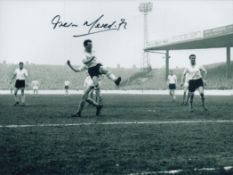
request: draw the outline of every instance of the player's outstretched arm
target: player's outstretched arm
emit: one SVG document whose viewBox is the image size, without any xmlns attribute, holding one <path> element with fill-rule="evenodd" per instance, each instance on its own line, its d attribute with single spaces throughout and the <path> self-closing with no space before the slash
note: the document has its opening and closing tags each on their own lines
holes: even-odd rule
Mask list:
<svg viewBox="0 0 233 175">
<path fill-rule="evenodd" d="M 200 68 L 200 70 L 202 74 L 202 78 L 205 80 L 206 79 L 207 71 L 203 66 Z"/>
<path fill-rule="evenodd" d="M 186 69 L 185 69 L 182 75 L 181 80 L 180 86 L 183 87 L 185 79 L 185 78 L 187 71 Z"/>
<path fill-rule="evenodd" d="M 75 72 L 81 72 L 79 70 L 74 68 L 71 64 L 70 60 L 67 60 L 67 64 L 70 68 L 72 70 Z"/>
<path fill-rule="evenodd" d="M 207 70 L 202 66 L 200 69 L 202 76 L 203 81 L 206 86 L 206 80 Z"/>
<path fill-rule="evenodd" d="M 13 81 L 16 77 L 16 74 L 14 72 L 13 76 L 10 81 L 10 83 L 11 85 Z"/>
</svg>

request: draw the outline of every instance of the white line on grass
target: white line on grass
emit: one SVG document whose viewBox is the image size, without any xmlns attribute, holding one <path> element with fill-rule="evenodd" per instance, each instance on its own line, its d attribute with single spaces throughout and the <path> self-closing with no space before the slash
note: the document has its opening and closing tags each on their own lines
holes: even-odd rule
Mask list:
<svg viewBox="0 0 233 175">
<path fill-rule="evenodd" d="M 99 121 L 93 122 L 89 122 L 71 123 L 65 123 L 43 124 L 18 124 L 4 125 L 0 125 L 0 128 L 17 128 L 36 127 L 62 127 L 77 126 L 81 126 L 100 125 L 155 125 L 174 124 L 206 124 L 225 123 L 233 123 L 233 120 L 178 120 L 172 121 L 173 120 L 169 121 L 131 121 L 113 122 L 97 122 Z"/>
<path fill-rule="evenodd" d="M 151 171 L 145 172 L 135 173 L 131 173 L 128 175 L 152 175 L 165 174 L 163 175 L 170 174 L 168 175 L 173 174 L 186 173 L 191 171 L 198 172 L 208 172 L 221 171 L 221 169 L 217 168 L 196 168 L 192 170 L 187 170 L 179 169 L 175 170 L 163 171 Z M 231 166 L 226 166 L 225 168 L 224 166 L 222 170 L 226 171 L 225 172 L 233 170 L 233 167 Z"/>
</svg>

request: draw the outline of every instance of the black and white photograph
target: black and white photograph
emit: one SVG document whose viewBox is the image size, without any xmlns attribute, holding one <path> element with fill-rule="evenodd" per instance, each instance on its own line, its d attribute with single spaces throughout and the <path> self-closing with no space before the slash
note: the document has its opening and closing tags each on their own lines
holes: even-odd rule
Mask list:
<svg viewBox="0 0 233 175">
<path fill-rule="evenodd" d="M 233 0 L 32 0 L 0 0 L 0 175 L 233 175 L 233 14 Z"/>
</svg>

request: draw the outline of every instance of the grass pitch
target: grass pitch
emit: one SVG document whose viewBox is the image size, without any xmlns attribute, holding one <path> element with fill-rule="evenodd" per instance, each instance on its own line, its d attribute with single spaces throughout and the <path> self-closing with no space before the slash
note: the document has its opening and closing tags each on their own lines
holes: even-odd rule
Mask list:
<svg viewBox="0 0 233 175">
<path fill-rule="evenodd" d="M 57 96 L 53 95 L 45 96 L 27 96 L 28 105 L 25 107 L 13 107 L 13 96 L 3 95 L 0 98 L 0 174 L 9 175 L 14 174 L 23 175 L 31 175 L 90 174 L 162 174 L 161 171 L 174 170 L 180 169 L 186 170 L 178 174 L 233 174 L 232 170 L 228 171 L 224 171 L 223 166 L 233 166 L 233 122 L 214 123 L 217 120 L 233 120 L 233 97 L 214 97 L 216 96 L 207 97 L 207 104 L 210 112 L 203 112 L 200 104 L 200 100 L 199 96 L 195 96 L 195 111 L 189 114 L 187 106 L 181 106 L 181 97 L 178 97 L 178 102 L 172 103 L 168 96 L 117 95 L 104 95 L 104 102 L 105 105 L 102 112 L 102 117 L 95 117 L 95 109 L 90 106 L 85 107 L 82 118 L 71 118 L 70 115 L 76 110 L 80 97 L 76 95 L 72 96 Z M 78 123 L 83 125 L 73 126 L 59 126 L 55 127 L 47 126 L 36 126 L 15 128 L 3 127 L 9 125 L 28 125 L 51 124 L 71 124 Z M 203 122 L 197 123 L 175 123 L 172 121 L 214 121 L 210 123 Z M 194 169 L 215 168 L 215 171 L 194 171 Z M 126 122 L 142 122 L 144 121 L 149 123 L 141 124 L 123 124 Z M 119 123 L 109 125 L 100 123 L 117 122 Z M 149 122 L 156 122 L 166 121 L 166 123 L 154 124 Z M 84 125 L 85 123 L 93 123 L 90 125 Z"/>
</svg>

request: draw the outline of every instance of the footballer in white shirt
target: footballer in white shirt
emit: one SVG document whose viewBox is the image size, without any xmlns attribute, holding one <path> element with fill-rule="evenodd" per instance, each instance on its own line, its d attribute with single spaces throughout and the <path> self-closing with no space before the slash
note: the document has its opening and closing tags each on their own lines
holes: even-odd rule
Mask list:
<svg viewBox="0 0 233 175">
<path fill-rule="evenodd" d="M 69 93 L 70 83 L 71 82 L 67 80 L 64 82 L 65 94 L 68 95 Z"/>
<path fill-rule="evenodd" d="M 80 72 L 86 70 L 87 70 L 90 77 L 92 78 L 94 85 L 97 100 L 95 101 L 90 101 L 91 104 L 96 107 L 96 116 L 100 116 L 100 112 L 103 106 L 100 103 L 100 97 L 99 92 L 100 94 L 100 89 L 98 84 L 99 82 L 98 77 L 101 75 L 105 75 L 111 80 L 118 86 L 119 85 L 121 81 L 121 77 L 116 77 L 115 75 L 105 68 L 103 66 L 101 63 L 99 63 L 96 57 L 93 52 L 92 47 L 92 41 L 88 39 L 86 40 L 84 40 L 83 44 L 85 49 L 84 52 L 84 57 L 82 61 L 83 65 L 81 68 L 75 69 L 71 64 L 69 60 L 67 60 L 67 65 L 75 72 Z M 77 112 L 74 116 L 80 117 L 81 115 L 82 107 L 83 109 L 86 100 L 87 100 L 89 92 L 91 89 L 92 88 L 88 88 L 84 93 Z"/>
<path fill-rule="evenodd" d="M 175 102 L 176 98 L 175 92 L 176 88 L 177 80 L 177 76 L 173 74 L 173 70 L 170 70 L 168 77 L 167 84 L 168 82 L 169 93 L 172 98 L 172 101 Z"/>
<path fill-rule="evenodd" d="M 189 81 L 189 86 L 188 86 L 190 98 L 189 107 L 190 112 L 193 112 L 193 103 L 194 93 L 197 88 L 199 92 L 201 97 L 202 105 L 204 111 L 208 111 L 207 110 L 205 103 L 204 91 L 204 87 L 206 83 L 205 78 L 207 73 L 206 69 L 202 66 L 198 66 L 196 63 L 196 56 L 195 54 L 191 54 L 189 57 L 190 61 L 190 65 L 184 70 L 181 80 L 182 80 L 181 84 L 184 84 L 184 78 L 188 73 Z"/>
<path fill-rule="evenodd" d="M 28 72 L 24 67 L 24 63 L 22 62 L 19 63 L 19 68 L 16 69 L 14 73 L 10 83 L 12 84 L 12 82 L 15 78 L 16 79 L 15 84 L 14 96 L 15 98 L 15 104 L 14 104 L 15 106 L 19 105 L 19 100 L 20 102 L 18 95 L 18 90 L 21 90 L 21 102 L 24 107 L 25 103 L 25 93 L 24 93 L 26 82 L 25 83 L 27 76 L 28 78 Z"/>
<path fill-rule="evenodd" d="M 33 93 L 34 95 L 38 95 L 39 85 L 39 81 L 38 80 L 34 80 L 31 82 L 32 90 L 33 88 Z"/>
</svg>

